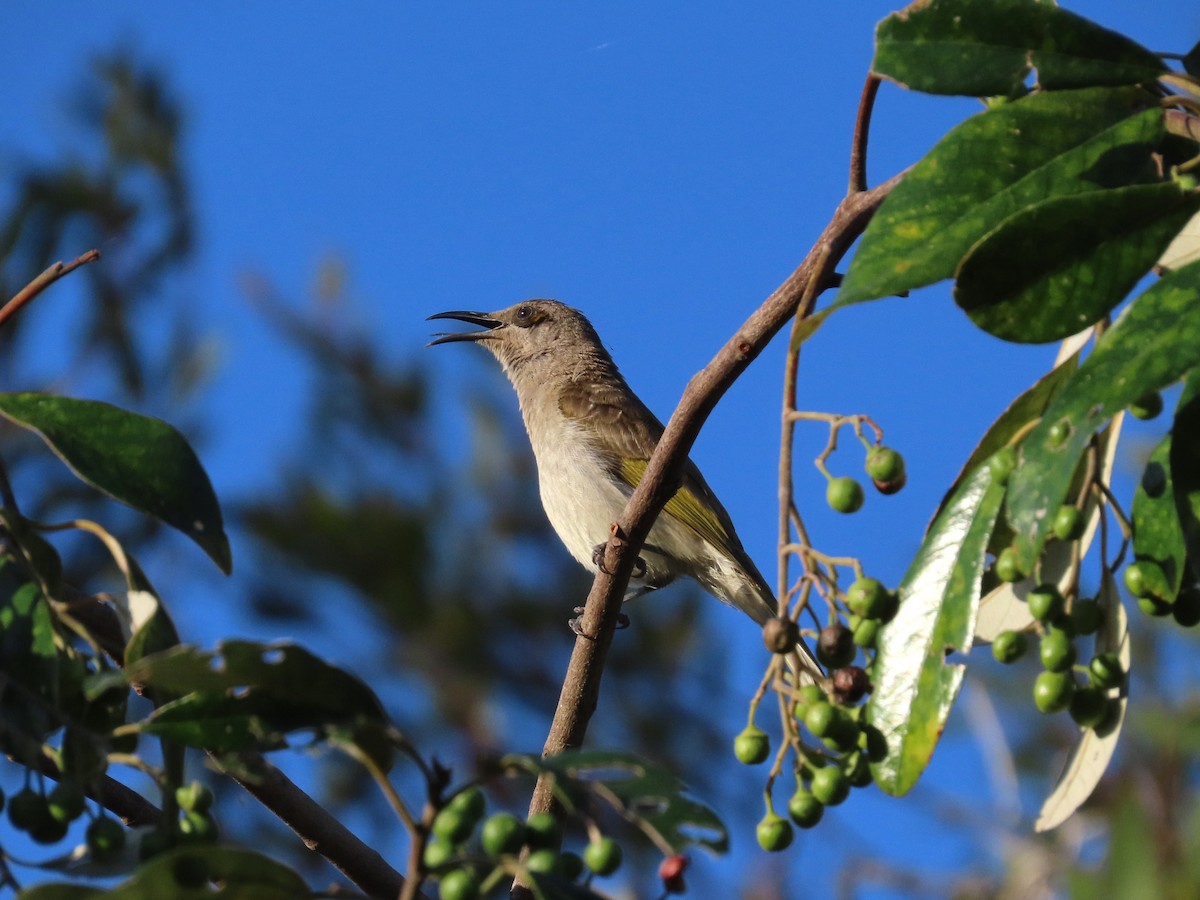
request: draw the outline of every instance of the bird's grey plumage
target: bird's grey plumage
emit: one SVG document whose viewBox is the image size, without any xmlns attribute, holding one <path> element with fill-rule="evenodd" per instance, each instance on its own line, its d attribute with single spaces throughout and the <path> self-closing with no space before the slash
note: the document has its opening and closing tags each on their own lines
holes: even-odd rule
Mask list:
<svg viewBox="0 0 1200 900">
<path fill-rule="evenodd" d="M 554 300 L 529 300 L 494 313 L 455 311 L 429 317 L 461 320 L 483 326 L 484 331 L 444 334 L 431 343 L 470 341 L 480 343 L 494 354 L 515 388 L 537 464 L 541 500 L 553 527 L 574 558 L 594 572 L 593 548 L 608 541 L 609 528 L 625 506 L 663 432 L 663 426 L 626 383 L 589 321 L 579 311 Z M 729 516 L 692 461 L 686 461 L 680 487 L 652 527 L 641 553 L 646 571 L 631 586 L 631 595 L 666 585 L 680 575 L 692 577 L 717 598 L 744 611 L 761 626 L 777 613 L 772 591 L 743 548 Z M 821 675 L 814 661 L 802 650 L 803 663 L 810 674 Z"/>
</svg>

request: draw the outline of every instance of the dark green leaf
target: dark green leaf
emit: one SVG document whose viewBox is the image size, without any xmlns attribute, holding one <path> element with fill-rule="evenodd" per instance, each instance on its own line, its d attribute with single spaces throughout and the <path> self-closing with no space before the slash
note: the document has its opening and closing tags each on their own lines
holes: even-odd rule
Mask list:
<svg viewBox="0 0 1200 900">
<path fill-rule="evenodd" d="M 105 403 L 34 393 L 0 393 L 0 415 L 39 434 L 81 479 L 121 501 L 158 518 L 192 538 L 228 574 L 232 559 L 218 503 L 206 473 L 187 441 L 175 428 L 160 420 L 132 413 Z"/>
<path fill-rule="evenodd" d="M 61 884 L 40 885 L 22 893 L 23 900 L 90 900 L 95 897 L 110 900 L 274 900 L 299 900 L 313 896 L 302 878 L 291 869 L 263 855 L 250 851 L 218 846 L 190 846 L 171 850 L 143 864 L 131 878 L 110 890 L 86 889 L 83 893 L 77 886 Z"/>
<path fill-rule="evenodd" d="M 387 724 L 386 716 L 376 695 L 358 679 L 292 644 L 267 645 L 243 641 L 228 641 L 211 653 L 182 645 L 136 659 L 123 670 L 93 677 L 88 684 L 89 695 L 96 697 L 116 681 L 143 684 L 168 697 L 177 698 L 159 707 L 142 726 L 143 731 L 221 753 L 253 746 L 280 747 L 284 734 L 301 729 L 338 730 L 339 736 L 353 738 L 355 723 Z M 378 761 L 386 767 L 391 760 L 384 758 Z M 374 741 L 368 749 L 372 753 L 378 745 Z"/>
<path fill-rule="evenodd" d="M 1177 596 L 1184 572 L 1186 551 L 1183 532 L 1176 504 L 1170 462 L 1172 435 L 1168 434 L 1153 451 L 1144 470 L 1135 495 L 1131 511 L 1134 528 L 1133 550 L 1137 560 L 1151 560 L 1161 567 L 1170 590 L 1164 600 L 1171 601 Z"/>
<path fill-rule="evenodd" d="M 1119 85 L 1153 81 L 1166 69 L 1156 56 L 1133 41 L 1052 4 L 1026 0 L 931 0 L 913 4 L 883 20 L 877 28 L 874 71 L 913 89 L 932 93 L 977 96 L 1012 96 L 1020 92 L 1032 68 L 1038 69 L 1038 85 L 1051 90 L 1099 85 Z"/>
<path fill-rule="evenodd" d="M 1200 369 L 1194 369 L 1188 374 L 1184 389 L 1177 406 L 1173 426 L 1169 466 L 1172 477 L 1176 508 L 1193 577 L 1200 578 Z"/>
<path fill-rule="evenodd" d="M 1004 498 L 1004 488 L 983 465 L 966 479 L 930 529 L 899 587 L 900 605 L 896 616 L 881 632 L 875 664 L 875 690 L 867 707 L 867 719 L 886 736 L 888 756 L 871 767 L 877 782 L 884 791 L 895 796 L 909 792 L 930 760 L 960 687 L 966 666 L 946 663 L 946 654 L 952 651 L 967 652 L 971 647 L 980 596 L 986 546 Z"/>
<path fill-rule="evenodd" d="M 539 774 L 548 773 L 556 778 L 556 787 L 572 786 L 590 793 L 612 807 L 622 816 L 678 853 L 693 845 L 702 845 L 720 854 L 728 848 L 728 834 L 724 825 L 710 808 L 683 795 L 687 787 L 670 772 L 634 755 L 618 751 L 598 751 L 567 751 L 545 759 L 517 753 L 504 757 L 500 765 L 518 768 Z"/>
<path fill-rule="evenodd" d="M 980 241 L 964 259 L 957 273 L 955 301 L 980 328 L 998 337 L 1021 343 L 1042 343 L 1061 339 L 1083 330 L 1110 312 L 1151 268 L 1174 237 L 1200 207 L 1200 194 L 1170 182 L 1135 186 L 1050 199 L 1012 215 Z"/>
<path fill-rule="evenodd" d="M 1164 388 L 1200 364 L 1200 262 L 1171 272 L 1134 301 L 1102 338 L 1071 381 L 1054 397 L 1043 418 L 1022 443 L 1020 463 L 1010 479 L 1007 501 L 1007 518 L 1016 535 L 1015 546 L 1020 566 L 1030 572 L 1048 536 L 1054 512 L 1066 497 L 1076 465 L 1092 436 L 1115 414 L 1146 393 Z M 1052 438 L 1065 430 L 1065 435 L 1058 442 Z"/>
<path fill-rule="evenodd" d="M 1164 134 L 1162 110 L 1146 108 L 1154 99 L 1141 89 L 1123 88 L 1037 94 L 972 117 L 950 131 L 901 181 L 871 220 L 835 301 L 837 306 L 893 295 L 951 277 L 973 245 L 1016 211 L 1050 197 L 1086 193 L 1145 181 L 1155 176 L 1150 157 Z"/>
</svg>

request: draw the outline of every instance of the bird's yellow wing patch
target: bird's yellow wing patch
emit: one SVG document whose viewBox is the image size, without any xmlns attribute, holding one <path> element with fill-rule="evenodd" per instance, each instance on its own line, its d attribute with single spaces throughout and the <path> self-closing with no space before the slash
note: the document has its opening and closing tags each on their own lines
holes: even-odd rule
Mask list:
<svg viewBox="0 0 1200 900">
<path fill-rule="evenodd" d="M 700 500 L 688 487 L 683 486 L 666 503 L 664 511 L 690 528 L 714 546 L 723 547 L 729 543 L 729 537 L 717 514 Z M 635 487 L 639 484 L 647 466 L 647 460 L 637 459 L 623 459 L 621 463 L 621 474 L 628 484 Z"/>
</svg>

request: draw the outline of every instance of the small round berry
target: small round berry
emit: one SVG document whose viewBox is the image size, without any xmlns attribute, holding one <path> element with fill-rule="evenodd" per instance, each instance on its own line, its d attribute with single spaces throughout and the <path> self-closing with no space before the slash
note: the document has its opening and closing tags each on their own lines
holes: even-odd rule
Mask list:
<svg viewBox="0 0 1200 900">
<path fill-rule="evenodd" d="M 1070 702 L 1069 710 L 1071 718 L 1079 725 L 1084 728 L 1097 728 L 1108 716 L 1108 699 L 1103 691 L 1093 686 L 1084 686 L 1076 689 Z"/>
<path fill-rule="evenodd" d="M 1028 593 L 1026 600 L 1030 614 L 1036 619 L 1042 622 L 1052 622 L 1061 618 L 1065 608 L 1065 601 L 1057 586 L 1050 584 L 1043 584 Z"/>
<path fill-rule="evenodd" d="M 851 663 L 855 657 L 856 649 L 853 639 L 853 633 L 839 621 L 822 629 L 818 636 L 816 654 L 818 659 L 822 664 L 831 669 L 841 668 Z"/>
<path fill-rule="evenodd" d="M 1073 667 L 1076 657 L 1076 649 L 1071 636 L 1064 631 L 1056 628 L 1049 628 L 1042 637 L 1039 648 L 1039 655 L 1043 666 L 1047 671 L 1056 672 L 1063 672 Z"/>
<path fill-rule="evenodd" d="M 995 482 L 1002 485 L 1006 483 L 1018 464 L 1017 450 L 1012 447 L 1004 447 L 992 455 L 987 462 L 991 479 Z"/>
<path fill-rule="evenodd" d="M 880 446 L 873 448 L 868 452 L 865 465 L 866 471 L 877 490 L 886 495 L 894 494 L 904 487 L 907 481 L 904 458 L 900 453 L 891 448 Z"/>
<path fill-rule="evenodd" d="M 1161 567 L 1156 563 L 1150 560 L 1139 560 L 1126 567 L 1123 575 L 1125 586 L 1134 597 L 1140 599 L 1152 598 L 1163 602 L 1169 592 L 1166 576 Z"/>
<path fill-rule="evenodd" d="M 431 831 L 438 838 L 450 845 L 459 845 L 468 839 L 474 829 L 475 821 L 458 811 L 448 806 L 440 810 L 435 816 L 431 825 Z"/>
<path fill-rule="evenodd" d="M 526 834 L 526 843 L 532 848 L 553 848 L 558 846 L 561 840 L 561 825 L 555 816 L 548 812 L 538 812 L 528 817 L 525 824 Z"/>
<path fill-rule="evenodd" d="M 834 695 L 840 703 L 850 705 L 856 704 L 871 688 L 870 679 L 865 670 L 858 666 L 849 666 L 833 671 L 831 678 Z"/>
<path fill-rule="evenodd" d="M 1034 700 L 1036 708 L 1042 713 L 1051 713 L 1061 711 L 1069 706 L 1075 687 L 1074 681 L 1070 672 L 1058 672 L 1044 671 L 1037 676 L 1034 686 Z"/>
<path fill-rule="evenodd" d="M 1005 547 L 997 557 L 994 566 L 995 576 L 1003 583 L 1015 583 L 1025 578 L 1025 573 L 1021 571 L 1015 549 L 1011 547 Z"/>
<path fill-rule="evenodd" d="M 686 892 L 686 885 L 684 879 L 684 874 L 691 861 L 686 855 L 676 854 L 665 858 L 660 864 L 658 875 L 663 884 L 664 890 L 669 894 L 680 894 Z"/>
<path fill-rule="evenodd" d="M 532 851 L 525 860 L 525 866 L 529 871 L 540 874 L 557 874 L 559 870 L 559 855 L 556 851 L 549 848 L 540 848 Z"/>
<path fill-rule="evenodd" d="M 613 839 L 607 836 L 602 836 L 588 843 L 583 852 L 583 860 L 588 870 L 600 876 L 608 876 L 617 871 L 623 860 L 623 852 L 621 846 Z"/>
<path fill-rule="evenodd" d="M 768 812 L 756 827 L 756 835 L 759 845 L 768 852 L 780 852 L 792 844 L 794 833 L 791 823 L 786 819 L 773 812 Z"/>
<path fill-rule="evenodd" d="M 1095 656 L 1090 662 L 1088 668 L 1089 680 L 1095 687 L 1106 690 L 1119 687 L 1123 684 L 1126 674 L 1119 658 L 1115 652 L 1105 652 Z"/>
<path fill-rule="evenodd" d="M 865 498 L 862 487 L 856 480 L 848 476 L 831 478 L 827 486 L 826 497 L 828 505 L 835 511 L 846 514 L 854 513 L 862 507 Z"/>
<path fill-rule="evenodd" d="M 439 885 L 439 900 L 474 900 L 481 896 L 481 886 L 477 875 L 471 870 L 463 868 L 451 870 L 442 876 Z"/>
<path fill-rule="evenodd" d="M 737 760 L 746 765 L 755 765 L 760 764 L 768 758 L 770 753 L 770 743 L 769 736 L 756 726 L 751 724 L 735 737 L 734 746 L 734 755 Z"/>
<path fill-rule="evenodd" d="M 1163 409 L 1163 401 L 1161 395 L 1157 392 L 1150 392 L 1143 395 L 1130 404 L 1128 408 L 1131 415 L 1141 420 L 1151 420 L 1160 415 Z"/>
<path fill-rule="evenodd" d="M 799 786 L 788 803 L 788 811 L 791 818 L 798 826 L 805 829 L 814 827 L 822 819 L 825 806 L 813 796 L 811 792 Z"/>
<path fill-rule="evenodd" d="M 879 580 L 869 577 L 862 577 L 852 583 L 846 594 L 846 605 L 851 612 L 865 619 L 880 619 L 887 610 L 888 602 L 888 592 L 885 586 Z"/>
<path fill-rule="evenodd" d="M 786 617 L 773 617 L 764 624 L 762 632 L 765 647 L 772 653 L 781 654 L 790 652 L 800 640 L 800 633 L 798 623 Z"/>
<path fill-rule="evenodd" d="M 849 794 L 850 788 L 850 782 L 846 775 L 836 766 L 831 765 L 816 769 L 813 773 L 810 790 L 815 798 L 826 806 L 836 806 L 845 800 Z"/>
<path fill-rule="evenodd" d="M 481 845 L 485 853 L 491 856 L 513 855 L 519 852 L 525 841 L 525 824 L 516 816 L 506 812 L 500 812 L 492 815 L 485 820 L 481 829 Z"/>
<path fill-rule="evenodd" d="M 87 847 L 93 858 L 99 862 L 109 862 L 118 856 L 125 845 L 126 835 L 124 827 L 117 820 L 102 814 L 88 825 L 85 836 Z"/>
<path fill-rule="evenodd" d="M 1010 664 L 1018 660 L 1026 653 L 1028 646 L 1027 635 L 1023 632 L 1012 630 L 1008 630 L 998 634 L 992 645 L 992 654 L 995 659 L 1004 664 Z"/>
<path fill-rule="evenodd" d="M 1057 512 L 1052 527 L 1053 534 L 1062 541 L 1077 541 L 1082 537 L 1084 530 L 1084 521 L 1081 511 L 1072 505 L 1062 505 Z"/>
</svg>

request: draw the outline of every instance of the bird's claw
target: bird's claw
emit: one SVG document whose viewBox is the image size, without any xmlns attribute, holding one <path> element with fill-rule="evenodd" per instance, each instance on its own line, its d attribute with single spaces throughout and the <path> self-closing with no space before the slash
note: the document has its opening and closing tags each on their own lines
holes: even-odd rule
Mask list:
<svg viewBox="0 0 1200 900">
<path fill-rule="evenodd" d="M 568 624 L 573 633 L 577 636 L 592 639 L 593 636 L 586 634 L 583 630 L 582 623 L 584 607 L 573 607 L 574 617 L 568 620 Z M 622 613 L 618 613 L 615 626 L 615 630 L 623 630 L 629 627 L 631 622 L 627 614 Z"/>
<path fill-rule="evenodd" d="M 592 561 L 600 571 L 607 575 L 612 574 L 605 564 L 605 553 L 607 545 L 605 542 L 594 546 L 592 553 Z M 637 579 L 644 577 L 646 573 L 646 564 L 643 558 L 639 556 L 635 561 L 631 577 Z"/>
</svg>

